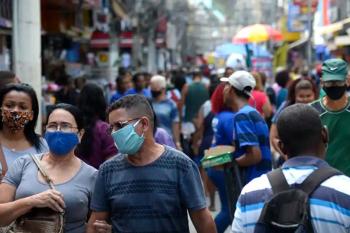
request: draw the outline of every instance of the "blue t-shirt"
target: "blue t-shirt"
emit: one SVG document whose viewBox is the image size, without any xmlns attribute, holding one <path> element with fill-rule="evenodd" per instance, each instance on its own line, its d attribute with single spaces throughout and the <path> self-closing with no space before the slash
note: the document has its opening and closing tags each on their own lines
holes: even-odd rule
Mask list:
<svg viewBox="0 0 350 233">
<path fill-rule="evenodd" d="M 173 135 L 173 133 L 172 126 L 174 122 L 179 122 L 179 116 L 177 107 L 175 102 L 169 99 L 164 99 L 166 100 L 158 101 L 154 101 L 153 99 L 152 103 L 157 119 L 158 127 L 165 129 L 167 131 L 169 135 Z"/>
<path fill-rule="evenodd" d="M 272 123 L 276 124 L 278 119 L 281 114 L 281 113 L 287 106 L 287 101 L 284 101 L 277 110 L 271 121 Z"/>
<path fill-rule="evenodd" d="M 287 100 L 288 94 L 288 89 L 286 88 L 282 88 L 279 92 L 277 96 L 276 103 L 276 107 L 279 108 L 283 102 Z"/>
<path fill-rule="evenodd" d="M 261 116 L 257 111 L 257 110 L 248 105 L 246 105 L 237 112 L 234 118 L 234 133 L 233 135 L 236 147 L 236 150 L 234 154 L 236 158 L 246 153 L 246 146 L 255 146 L 259 147 L 262 155 L 262 160 L 258 164 L 251 166 L 247 168 L 245 184 L 251 180 L 261 175 L 266 173 L 271 170 L 271 155 L 269 139 L 269 132 L 268 127 L 266 123 Z"/>
<path fill-rule="evenodd" d="M 137 92 L 135 88 L 132 88 L 128 90 L 125 95 L 135 94 L 139 94 L 145 96 L 147 98 L 151 98 L 151 92 L 149 88 L 144 88 L 141 92 Z"/>
<path fill-rule="evenodd" d="M 187 156 L 181 152 L 166 146 L 165 151 L 159 158 L 150 164 L 143 166 L 134 166 L 128 160 L 126 155 L 120 154 L 105 162 L 100 168 L 91 205 L 91 210 L 99 212 L 109 212 L 111 219 L 113 228 L 113 232 L 123 233 L 124 232 L 172 232 L 185 233 L 189 232 L 187 210 L 198 210 L 206 208 L 206 200 L 198 168 L 196 164 Z"/>
<path fill-rule="evenodd" d="M 223 111 L 216 115 L 216 116 L 213 120 L 213 127 L 214 131 L 215 139 L 214 145 L 234 145 L 233 136 L 233 127 L 234 129 L 233 121 L 235 114 L 234 112 L 227 111 Z"/>
<path fill-rule="evenodd" d="M 111 104 L 121 98 L 126 95 L 127 92 L 124 92 L 123 94 L 118 91 L 116 91 L 112 96 L 110 100 L 110 104 Z"/>
</svg>

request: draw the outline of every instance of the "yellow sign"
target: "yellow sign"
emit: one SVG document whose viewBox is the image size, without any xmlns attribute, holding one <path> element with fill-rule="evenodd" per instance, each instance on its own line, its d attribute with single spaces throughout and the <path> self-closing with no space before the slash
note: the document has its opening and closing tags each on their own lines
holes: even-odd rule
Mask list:
<svg viewBox="0 0 350 233">
<path fill-rule="evenodd" d="M 282 16 L 279 21 L 278 23 L 280 30 L 281 31 L 283 35 L 284 41 L 289 42 L 293 42 L 298 40 L 302 37 L 301 36 L 300 32 L 289 32 L 287 26 L 287 20 L 286 16 Z"/>
</svg>

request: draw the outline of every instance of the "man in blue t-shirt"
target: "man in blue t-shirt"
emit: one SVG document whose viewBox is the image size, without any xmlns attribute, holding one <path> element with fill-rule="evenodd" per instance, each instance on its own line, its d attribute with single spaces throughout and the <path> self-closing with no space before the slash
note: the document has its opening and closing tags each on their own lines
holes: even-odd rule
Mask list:
<svg viewBox="0 0 350 233">
<path fill-rule="evenodd" d="M 142 73 L 136 73 L 133 77 L 132 82 L 133 80 L 134 88 L 129 89 L 126 93 L 126 95 L 133 94 L 138 94 L 143 95 L 147 98 L 151 98 L 151 93 L 149 88 L 146 88 L 145 75 Z"/>
<path fill-rule="evenodd" d="M 92 213 L 88 224 L 87 233 L 107 232 L 105 230 L 110 227 L 106 221 L 111 221 L 113 232 L 123 233 L 130 232 L 160 232 L 189 233 L 188 219 L 189 215 L 198 233 L 216 233 L 215 224 L 207 207 L 205 195 L 197 165 L 187 156 L 179 151 L 156 143 L 153 135 L 154 129 L 154 114 L 148 101 L 143 95 L 127 95 L 112 104 L 109 109 L 108 119 L 111 126 L 110 131 L 120 154 L 107 161 L 100 167 L 91 202 Z"/>
<path fill-rule="evenodd" d="M 181 150 L 180 137 L 180 133 L 179 114 L 178 109 L 175 102 L 167 97 L 166 92 L 166 80 L 164 76 L 156 75 L 151 78 L 150 85 L 151 92 L 152 98 L 152 103 L 154 111 L 157 117 L 157 121 L 158 127 L 165 129 L 169 135 L 173 135 L 172 136 L 177 148 Z"/>
<path fill-rule="evenodd" d="M 255 178 L 271 170 L 271 154 L 269 142 L 269 131 L 266 123 L 256 109 L 250 106 L 249 105 L 248 101 L 251 96 L 251 92 L 254 88 L 256 84 L 255 80 L 249 72 L 245 71 L 237 71 L 228 78 L 223 78 L 220 80 L 227 82 L 224 92 L 225 99 L 230 100 L 233 110 L 237 112 L 234 118 L 234 127 L 233 138 L 236 148 L 234 155 L 239 166 L 247 168 L 246 169 L 244 184 Z"/>
</svg>

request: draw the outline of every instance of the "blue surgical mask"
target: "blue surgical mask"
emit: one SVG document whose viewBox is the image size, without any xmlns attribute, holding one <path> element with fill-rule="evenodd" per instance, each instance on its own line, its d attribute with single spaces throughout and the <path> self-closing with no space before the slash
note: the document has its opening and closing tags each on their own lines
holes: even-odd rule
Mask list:
<svg viewBox="0 0 350 233">
<path fill-rule="evenodd" d="M 64 156 L 74 149 L 75 146 L 79 144 L 79 139 L 77 133 L 69 132 L 56 131 L 52 132 L 48 131 L 45 134 L 45 138 L 48 144 L 50 152 L 51 152 L 55 155 L 60 156 Z"/>
<path fill-rule="evenodd" d="M 143 135 L 139 136 L 135 131 L 135 126 L 141 121 L 139 120 L 133 125 L 130 124 L 112 133 L 112 136 L 117 147 L 119 152 L 123 154 L 134 155 L 139 151 L 144 141 L 144 137 Z"/>
</svg>

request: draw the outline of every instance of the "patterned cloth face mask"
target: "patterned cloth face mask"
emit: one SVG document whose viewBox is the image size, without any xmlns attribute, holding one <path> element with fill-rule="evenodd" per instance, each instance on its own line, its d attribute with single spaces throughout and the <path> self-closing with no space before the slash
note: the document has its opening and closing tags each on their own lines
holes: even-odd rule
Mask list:
<svg viewBox="0 0 350 233">
<path fill-rule="evenodd" d="M 6 125 L 12 132 L 16 132 L 20 130 L 23 130 L 26 124 L 31 120 L 32 116 L 32 111 L 14 111 L 3 109 L 2 110 L 2 122 L 6 124 Z"/>
</svg>

